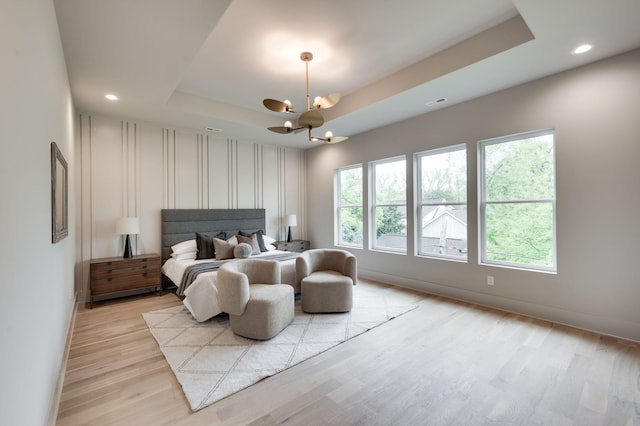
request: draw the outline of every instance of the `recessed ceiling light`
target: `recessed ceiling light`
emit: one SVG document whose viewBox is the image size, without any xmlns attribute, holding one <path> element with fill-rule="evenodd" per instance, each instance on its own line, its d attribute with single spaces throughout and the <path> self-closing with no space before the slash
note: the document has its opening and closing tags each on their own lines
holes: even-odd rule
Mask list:
<svg viewBox="0 0 640 426">
<path fill-rule="evenodd" d="M 579 46 L 572 51 L 573 54 L 579 54 L 584 53 L 592 49 L 593 46 L 589 44 L 584 44 Z"/>
<path fill-rule="evenodd" d="M 118 96 L 117 96 L 113 94 L 107 94 L 106 93 L 105 98 L 112 101 L 115 101 L 119 99 Z"/>
<path fill-rule="evenodd" d="M 208 126 L 204 128 L 206 129 L 205 130 L 209 131 L 210 132 L 222 132 L 222 129 L 212 127 Z"/>
</svg>

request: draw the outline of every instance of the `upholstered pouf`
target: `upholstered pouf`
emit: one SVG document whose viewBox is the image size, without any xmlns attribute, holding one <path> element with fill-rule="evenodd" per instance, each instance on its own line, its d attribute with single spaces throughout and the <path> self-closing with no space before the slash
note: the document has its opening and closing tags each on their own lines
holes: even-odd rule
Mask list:
<svg viewBox="0 0 640 426">
<path fill-rule="evenodd" d="M 272 338 L 293 321 L 294 315 L 294 288 L 286 284 L 252 284 L 249 299 L 246 305 L 244 313 L 240 316 L 230 314 L 230 325 L 235 334 L 245 337 L 260 340 L 266 340 Z"/>
<path fill-rule="evenodd" d="M 241 243 L 237 245 L 233 248 L 234 257 L 240 259 L 248 258 L 251 256 L 252 252 L 252 246 L 247 243 Z"/>
<path fill-rule="evenodd" d="M 324 271 L 317 271 L 301 280 L 301 288 L 302 310 L 308 313 L 330 313 L 347 312 L 352 309 L 353 299 L 353 280 L 348 276 L 343 275 L 335 271 L 328 270 Z"/>
</svg>

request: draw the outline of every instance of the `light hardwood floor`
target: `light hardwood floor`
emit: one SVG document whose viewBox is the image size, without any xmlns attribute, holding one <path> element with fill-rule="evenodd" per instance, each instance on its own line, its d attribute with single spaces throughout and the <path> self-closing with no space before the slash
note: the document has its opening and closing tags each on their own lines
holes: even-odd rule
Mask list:
<svg viewBox="0 0 640 426">
<path fill-rule="evenodd" d="M 478 425 L 482 424 L 583 425 L 640 425 L 640 344 L 600 335 L 526 317 L 410 291 L 417 298 L 419 308 L 195 413 L 191 411 L 179 385 L 140 314 L 182 303 L 174 294 L 140 296 L 96 304 L 93 310 L 78 308 L 58 418 L 58 425 L 277 425 Z M 388 291 L 408 291 L 390 287 Z M 378 285 L 363 280 L 363 285 Z"/>
</svg>

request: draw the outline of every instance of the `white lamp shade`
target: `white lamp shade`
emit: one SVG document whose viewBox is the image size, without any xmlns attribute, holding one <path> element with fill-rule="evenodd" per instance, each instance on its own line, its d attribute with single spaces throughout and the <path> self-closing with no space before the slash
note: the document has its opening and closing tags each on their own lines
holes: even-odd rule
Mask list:
<svg viewBox="0 0 640 426">
<path fill-rule="evenodd" d="M 139 219 L 136 217 L 126 217 L 118 220 L 116 224 L 116 233 L 121 235 L 138 234 L 139 232 Z"/>
<path fill-rule="evenodd" d="M 291 214 L 286 216 L 286 226 L 297 226 L 297 218 L 295 214 Z"/>
</svg>

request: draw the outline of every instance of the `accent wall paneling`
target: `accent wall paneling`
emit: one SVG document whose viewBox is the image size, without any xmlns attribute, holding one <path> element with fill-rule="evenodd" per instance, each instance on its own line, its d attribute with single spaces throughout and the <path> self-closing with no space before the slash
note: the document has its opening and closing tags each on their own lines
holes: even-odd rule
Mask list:
<svg viewBox="0 0 640 426">
<path fill-rule="evenodd" d="M 81 198 L 77 205 L 78 215 L 81 219 L 82 243 L 79 248 L 82 276 L 80 300 L 88 300 L 88 264 L 91 259 L 123 255 L 123 238 L 115 233 L 115 222 L 122 216 L 135 216 L 140 218 L 140 234 L 131 237 L 135 255 L 160 251 L 160 210 L 164 208 L 266 208 L 266 233 L 280 239 L 283 230 L 282 217 L 291 211 L 298 214 L 297 236 L 305 237 L 303 207 L 306 203 L 304 168 L 304 156 L 302 150 L 239 141 L 201 133 L 195 130 L 170 128 L 161 124 L 129 121 L 80 113 L 78 122 L 77 141 L 81 155 L 81 166 L 78 174 L 81 181 Z"/>
</svg>

